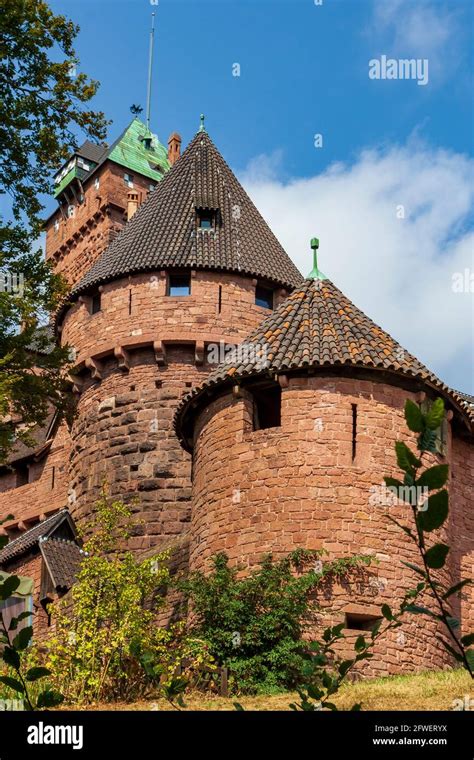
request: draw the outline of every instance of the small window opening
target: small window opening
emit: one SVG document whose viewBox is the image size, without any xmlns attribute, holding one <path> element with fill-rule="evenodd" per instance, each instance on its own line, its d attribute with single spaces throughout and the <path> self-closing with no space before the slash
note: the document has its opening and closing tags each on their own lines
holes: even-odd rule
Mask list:
<svg viewBox="0 0 474 760">
<path fill-rule="evenodd" d="M 184 274 L 174 275 L 170 274 L 168 278 L 168 296 L 189 296 L 191 291 L 191 279 L 190 274 Z"/>
<path fill-rule="evenodd" d="M 52 467 L 51 476 L 51 489 L 52 491 L 55 487 L 55 466 Z"/>
<path fill-rule="evenodd" d="M 93 294 L 91 302 L 91 314 L 95 314 L 101 311 L 101 292 L 97 292 Z"/>
<path fill-rule="evenodd" d="M 20 487 L 26 484 L 28 484 L 29 480 L 29 467 L 27 463 L 21 463 L 16 466 L 16 487 Z"/>
<path fill-rule="evenodd" d="M 73 218 L 75 214 L 75 208 L 73 204 L 70 204 L 68 207 L 68 216 L 69 218 Z"/>
<path fill-rule="evenodd" d="M 257 284 L 255 292 L 255 302 L 258 306 L 269 309 L 274 309 L 274 296 L 272 288 L 268 288 Z"/>
<path fill-rule="evenodd" d="M 435 436 L 434 447 L 436 453 L 442 456 L 447 456 L 448 450 L 448 422 L 445 414 L 441 424 L 435 432 L 434 430 Z M 424 414 L 428 413 L 434 402 L 430 399 L 426 399 L 419 404 L 421 410 Z"/>
<path fill-rule="evenodd" d="M 357 404 L 351 404 L 352 410 L 352 461 L 354 461 L 356 456 L 357 450 Z"/>
<path fill-rule="evenodd" d="M 215 219 L 216 215 L 214 211 L 202 209 L 198 211 L 198 225 L 199 229 L 207 230 L 215 228 Z"/>
<path fill-rule="evenodd" d="M 95 178 L 94 184 L 95 190 L 99 190 L 100 186 L 100 180 L 97 176 L 97 178 Z"/>
<path fill-rule="evenodd" d="M 189 388 L 192 387 L 192 382 L 185 382 L 185 387 Z"/>
<path fill-rule="evenodd" d="M 218 313 L 221 313 L 222 305 L 222 287 L 223 286 L 219 285 L 218 302 Z"/>
<path fill-rule="evenodd" d="M 253 401 L 254 401 L 253 410 L 253 430 L 264 429 L 281 426 L 281 387 L 276 384 L 260 388 L 252 389 Z"/>
<path fill-rule="evenodd" d="M 56 233 L 59 231 L 59 221 L 57 218 L 54 223 L 54 229 Z"/>
<path fill-rule="evenodd" d="M 350 613 L 345 613 L 345 627 L 348 629 L 364 631 L 371 631 L 381 619 L 379 616 L 366 614 Z"/>
<path fill-rule="evenodd" d="M 130 387 L 130 391 L 132 392 L 135 391 L 136 387 L 135 385 L 131 385 Z"/>
<path fill-rule="evenodd" d="M 130 188 L 133 189 L 134 185 L 133 184 L 133 175 L 132 175 L 128 173 L 124 173 L 124 176 L 123 174 L 125 184 Z"/>
<path fill-rule="evenodd" d="M 129 291 L 128 310 L 129 315 L 131 315 L 132 311 L 132 290 L 130 287 Z"/>
<path fill-rule="evenodd" d="M 158 389 L 162 387 L 162 380 L 156 380 L 155 383 L 155 389 L 156 387 Z"/>
</svg>

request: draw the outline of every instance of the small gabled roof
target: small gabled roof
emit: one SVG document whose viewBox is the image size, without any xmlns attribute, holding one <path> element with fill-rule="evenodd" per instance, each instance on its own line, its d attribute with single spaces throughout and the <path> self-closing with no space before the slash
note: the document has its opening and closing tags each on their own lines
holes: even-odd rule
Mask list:
<svg viewBox="0 0 474 760">
<path fill-rule="evenodd" d="M 52 581 L 54 588 L 58 591 L 68 590 L 75 582 L 82 558 L 85 556 L 84 550 L 74 541 L 52 537 L 45 537 L 39 539 L 39 547 Z"/>
<path fill-rule="evenodd" d="M 76 538 L 76 530 L 71 515 L 67 509 L 62 509 L 57 513 L 38 523 L 28 530 L 9 542 L 0 552 L 0 566 L 29 551 L 43 539 L 52 536 L 65 522 L 67 531 L 72 538 Z"/>
<path fill-rule="evenodd" d="M 449 388 L 418 360 L 360 310 L 328 279 L 317 271 L 317 276 L 308 278 L 238 346 L 228 360 L 211 372 L 201 384 L 190 391 L 179 405 L 174 418 L 175 430 L 184 447 L 189 448 L 189 436 L 186 431 L 191 427 L 195 408 L 209 403 L 212 397 L 223 391 L 226 386 L 238 384 L 259 376 L 271 376 L 309 369 L 326 369 L 346 367 L 383 370 L 396 376 L 414 379 L 430 387 L 449 400 L 473 430 L 474 426 L 474 406 L 469 403 L 469 398 Z"/>
<path fill-rule="evenodd" d="M 264 279 L 288 288 L 296 287 L 302 280 L 301 275 L 244 190 L 206 132 L 199 131 L 181 156 L 115 239 L 71 292 L 74 297 L 103 283 L 134 273 L 167 269 L 199 269 L 240 273 Z M 217 214 L 216 228 L 212 230 L 196 230 L 196 209 L 214 209 Z"/>
</svg>

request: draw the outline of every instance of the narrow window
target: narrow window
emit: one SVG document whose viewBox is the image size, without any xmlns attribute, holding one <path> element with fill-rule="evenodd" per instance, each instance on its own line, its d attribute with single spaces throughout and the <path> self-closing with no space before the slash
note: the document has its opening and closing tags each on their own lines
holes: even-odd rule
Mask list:
<svg viewBox="0 0 474 760">
<path fill-rule="evenodd" d="M 97 292 L 93 294 L 91 301 L 91 314 L 93 315 L 101 311 L 101 292 Z"/>
<path fill-rule="evenodd" d="M 149 191 L 152 192 L 155 188 L 156 187 L 155 184 L 150 184 L 149 187 Z"/>
<path fill-rule="evenodd" d="M 57 218 L 54 223 L 54 229 L 56 233 L 59 231 L 59 221 Z"/>
<path fill-rule="evenodd" d="M 130 287 L 129 292 L 128 311 L 129 315 L 131 315 L 132 311 L 132 290 Z"/>
<path fill-rule="evenodd" d="M 124 181 L 127 186 L 132 189 L 133 189 L 133 175 L 132 175 L 128 173 L 124 173 Z"/>
<path fill-rule="evenodd" d="M 269 309 L 274 309 L 274 304 L 273 289 L 268 288 L 257 284 L 255 292 L 255 302 L 258 306 Z"/>
<path fill-rule="evenodd" d="M 189 296 L 191 292 L 191 279 L 190 274 L 180 274 L 176 275 L 170 274 L 168 278 L 168 296 Z"/>
<path fill-rule="evenodd" d="M 356 403 L 351 405 L 352 409 L 352 461 L 354 461 L 356 456 L 357 442 L 357 407 Z"/>
<path fill-rule="evenodd" d="M 345 613 L 345 627 L 348 629 L 364 631 L 369 631 L 373 629 L 376 624 L 382 619 L 378 616 L 366 614 L 350 613 Z"/>
<path fill-rule="evenodd" d="M 95 190 L 99 190 L 100 186 L 100 181 L 99 177 L 96 177 L 94 181 L 94 184 Z"/>
<path fill-rule="evenodd" d="M 442 456 L 447 456 L 448 450 L 448 422 L 445 415 L 441 424 L 434 433 L 435 434 L 434 447 L 436 453 Z M 421 411 L 425 414 L 427 414 L 433 405 L 433 401 L 430 399 L 425 399 L 420 405 Z"/>
<path fill-rule="evenodd" d="M 219 285 L 218 300 L 218 313 L 221 313 L 222 305 L 222 287 L 223 286 Z"/>
<path fill-rule="evenodd" d="M 20 487 L 26 484 L 28 484 L 29 480 L 29 467 L 27 463 L 21 463 L 16 466 L 16 487 Z"/>
<path fill-rule="evenodd" d="M 55 466 L 52 467 L 51 478 L 51 490 L 53 490 L 55 486 Z"/>
<path fill-rule="evenodd" d="M 252 389 L 253 401 L 253 430 L 264 429 L 281 426 L 281 389 L 280 385 L 276 384 L 260 388 Z"/>
<path fill-rule="evenodd" d="M 68 207 L 68 216 L 69 218 L 73 218 L 75 214 L 75 209 L 73 204 L 70 204 Z"/>
</svg>

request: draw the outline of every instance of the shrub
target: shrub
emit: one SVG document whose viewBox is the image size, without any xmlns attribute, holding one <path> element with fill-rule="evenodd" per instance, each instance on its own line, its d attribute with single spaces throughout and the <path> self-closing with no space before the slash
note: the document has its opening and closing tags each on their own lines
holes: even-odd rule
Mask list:
<svg viewBox="0 0 474 760">
<path fill-rule="evenodd" d="M 239 567 L 230 567 L 226 553 L 216 554 L 212 559 L 212 570 L 210 574 L 195 572 L 177 582 L 178 587 L 190 603 L 192 615 L 190 626 L 193 633 L 208 642 L 210 653 L 218 665 L 227 666 L 231 674 L 230 684 L 234 691 L 246 693 L 267 693 L 293 688 L 300 680 L 305 661 L 305 645 L 302 640 L 305 624 L 310 622 L 318 608 L 314 595 L 316 588 L 332 579 L 341 579 L 371 561 L 369 556 L 357 556 L 332 562 L 322 562 L 319 558 L 322 552 L 299 549 L 276 562 L 271 555 L 264 557 L 259 566 L 252 570 L 244 577 L 239 577 Z M 314 568 L 308 570 L 310 562 Z"/>
</svg>

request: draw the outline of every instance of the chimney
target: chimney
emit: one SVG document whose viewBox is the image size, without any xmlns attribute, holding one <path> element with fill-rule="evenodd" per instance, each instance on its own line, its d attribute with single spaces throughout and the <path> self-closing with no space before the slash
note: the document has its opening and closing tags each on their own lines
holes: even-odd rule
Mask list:
<svg viewBox="0 0 474 760">
<path fill-rule="evenodd" d="M 182 143 L 181 137 L 178 133 L 174 132 L 170 136 L 168 140 L 168 160 L 171 166 L 173 165 L 180 155 L 181 141 Z"/>
<path fill-rule="evenodd" d="M 132 190 L 127 193 L 127 221 L 131 219 L 131 218 L 138 209 L 139 201 L 139 196 L 137 191 Z"/>
</svg>

